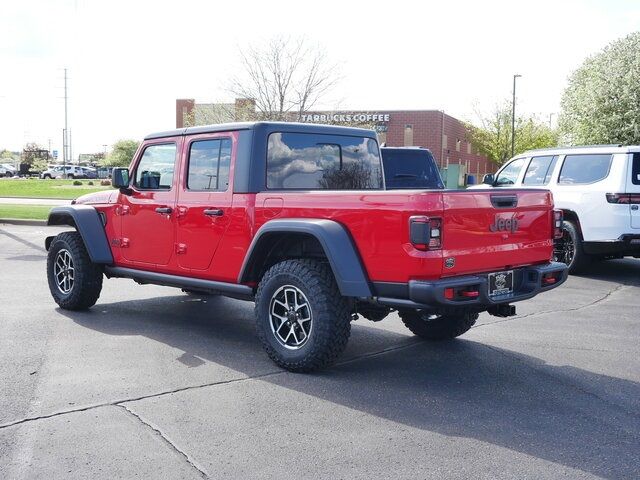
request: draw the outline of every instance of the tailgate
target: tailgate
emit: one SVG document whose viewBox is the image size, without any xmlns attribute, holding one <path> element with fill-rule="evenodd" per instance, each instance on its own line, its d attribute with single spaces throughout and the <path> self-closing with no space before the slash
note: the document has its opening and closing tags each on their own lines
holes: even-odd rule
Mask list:
<svg viewBox="0 0 640 480">
<path fill-rule="evenodd" d="M 550 262 L 553 246 L 553 210 L 551 193 L 545 190 L 526 190 L 510 189 L 506 191 L 487 190 L 443 191 L 444 214 L 443 219 L 443 276 L 504 270 L 520 266 L 546 262 Z"/>
</svg>

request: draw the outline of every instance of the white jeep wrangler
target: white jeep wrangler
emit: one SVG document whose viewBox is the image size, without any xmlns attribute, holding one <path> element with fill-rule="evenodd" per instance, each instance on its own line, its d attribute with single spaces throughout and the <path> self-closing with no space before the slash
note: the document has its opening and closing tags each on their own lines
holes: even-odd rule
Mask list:
<svg viewBox="0 0 640 480">
<path fill-rule="evenodd" d="M 528 151 L 511 159 L 494 175 L 486 175 L 482 184 L 470 188 L 494 188 L 527 187 L 548 189 L 554 194 L 555 207 L 564 211 L 563 238 L 556 240 L 555 260 L 568 264 L 570 273 L 580 273 L 592 261 L 598 259 L 620 258 L 626 256 L 640 257 L 640 146 L 602 145 L 604 146 L 562 147 L 550 149 Z"/>
</svg>

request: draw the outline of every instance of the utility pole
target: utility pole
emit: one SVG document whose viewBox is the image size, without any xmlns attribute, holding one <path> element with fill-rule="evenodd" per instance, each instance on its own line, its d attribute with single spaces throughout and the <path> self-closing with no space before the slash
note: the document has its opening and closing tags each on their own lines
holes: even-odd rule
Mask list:
<svg viewBox="0 0 640 480">
<path fill-rule="evenodd" d="M 67 162 L 68 148 L 67 136 L 68 130 L 68 106 L 67 83 L 67 70 L 65 67 L 64 72 L 64 112 L 65 116 L 64 120 L 63 159 L 63 178 L 66 178 L 66 171 L 65 167 Z"/>
<path fill-rule="evenodd" d="M 515 145 L 515 113 L 516 91 L 516 79 L 522 76 L 519 74 L 513 74 L 513 86 L 512 109 L 512 120 L 511 143 L 511 156 L 514 157 Z"/>
</svg>

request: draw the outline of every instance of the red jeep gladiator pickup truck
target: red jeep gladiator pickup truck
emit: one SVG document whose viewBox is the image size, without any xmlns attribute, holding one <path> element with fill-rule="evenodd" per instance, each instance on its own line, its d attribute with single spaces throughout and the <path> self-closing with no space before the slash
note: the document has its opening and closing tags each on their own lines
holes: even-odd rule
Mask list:
<svg viewBox="0 0 640 480">
<path fill-rule="evenodd" d="M 345 348 L 350 332 L 350 323 L 358 314 L 377 322 L 395 309 L 412 333 L 428 339 L 451 339 L 469 330 L 482 310 L 501 317 L 515 314 L 513 303 L 557 287 L 567 279 L 566 264 L 551 262 L 554 234 L 558 234 L 562 215 L 553 209 L 551 193 L 542 190 L 474 191 L 420 190 L 385 191 L 381 160 L 375 132 L 363 129 L 303 124 L 264 122 L 193 127 L 148 135 L 138 149 L 129 169 L 115 168 L 111 176 L 115 190 L 81 196 L 70 206 L 52 208 L 49 225 L 71 225 L 75 230 L 46 238 L 48 280 L 52 296 L 61 309 L 88 309 L 98 300 L 104 276 L 129 278 L 141 284 L 157 284 L 180 288 L 189 293 L 222 295 L 254 301 L 258 335 L 269 356 L 280 366 L 293 371 L 310 371 L 331 364 Z"/>
</svg>

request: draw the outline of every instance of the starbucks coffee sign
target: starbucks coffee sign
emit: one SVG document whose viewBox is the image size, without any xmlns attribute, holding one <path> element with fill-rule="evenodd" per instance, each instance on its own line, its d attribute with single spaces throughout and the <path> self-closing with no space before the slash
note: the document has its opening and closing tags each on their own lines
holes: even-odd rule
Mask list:
<svg viewBox="0 0 640 480">
<path fill-rule="evenodd" d="M 357 113 L 345 113 L 303 114 L 301 116 L 301 121 L 313 123 L 318 122 L 320 123 L 324 122 L 343 123 L 366 122 L 390 122 L 390 114 L 356 112 Z"/>
</svg>

